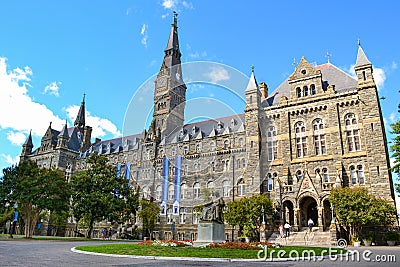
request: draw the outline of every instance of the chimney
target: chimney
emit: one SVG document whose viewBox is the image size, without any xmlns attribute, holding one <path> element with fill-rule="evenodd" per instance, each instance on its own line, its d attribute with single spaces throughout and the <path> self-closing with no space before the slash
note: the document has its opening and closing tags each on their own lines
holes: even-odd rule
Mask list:
<svg viewBox="0 0 400 267">
<path fill-rule="evenodd" d="M 268 96 L 268 87 L 266 83 L 262 82 L 260 84 L 260 90 L 263 96 L 263 100 L 265 100 Z"/>
</svg>

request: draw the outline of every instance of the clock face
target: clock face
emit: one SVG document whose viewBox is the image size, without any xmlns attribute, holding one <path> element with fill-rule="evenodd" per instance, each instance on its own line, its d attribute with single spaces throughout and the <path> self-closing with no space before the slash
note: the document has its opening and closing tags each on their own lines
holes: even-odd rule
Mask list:
<svg viewBox="0 0 400 267">
<path fill-rule="evenodd" d="M 167 79 L 164 77 L 162 77 L 158 79 L 156 85 L 157 83 L 157 87 L 165 87 L 167 82 Z"/>
</svg>

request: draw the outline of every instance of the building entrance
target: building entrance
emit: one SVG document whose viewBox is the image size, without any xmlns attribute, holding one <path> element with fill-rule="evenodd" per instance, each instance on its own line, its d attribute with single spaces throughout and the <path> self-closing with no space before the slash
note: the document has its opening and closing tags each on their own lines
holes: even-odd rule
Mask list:
<svg viewBox="0 0 400 267">
<path fill-rule="evenodd" d="M 308 196 L 303 198 L 300 202 L 300 225 L 303 227 L 308 226 L 307 222 L 310 218 L 314 221 L 314 226 L 318 226 L 318 206 L 316 200 L 312 197 Z"/>
</svg>

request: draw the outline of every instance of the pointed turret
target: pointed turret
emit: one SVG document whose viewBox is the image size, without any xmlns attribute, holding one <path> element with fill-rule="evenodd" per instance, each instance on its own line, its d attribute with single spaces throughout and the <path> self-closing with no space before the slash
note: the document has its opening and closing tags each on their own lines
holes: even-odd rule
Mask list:
<svg viewBox="0 0 400 267">
<path fill-rule="evenodd" d="M 81 103 L 80 110 L 79 108 L 78 114 L 74 123 L 74 126 L 77 127 L 83 132 L 83 130 L 85 126 L 85 95 L 84 93 L 83 99 Z"/>
<path fill-rule="evenodd" d="M 258 90 L 259 88 L 259 87 L 254 74 L 254 66 L 252 66 L 252 72 L 247 86 L 245 90 L 245 92 L 254 90 Z"/>
<path fill-rule="evenodd" d="M 165 52 L 164 61 L 165 67 L 170 68 L 173 66 L 181 63 L 180 59 L 181 57 L 181 53 L 179 48 L 178 29 L 177 22 L 177 18 L 178 14 L 174 11 L 173 20 L 169 37 L 166 48 L 165 47 L 164 54 Z"/>
<path fill-rule="evenodd" d="M 57 146 L 58 148 L 62 147 L 63 148 L 67 148 L 68 146 L 68 142 L 70 137 L 69 136 L 67 126 L 67 120 L 61 131 L 59 135 L 58 134 Z"/>
<path fill-rule="evenodd" d="M 358 81 L 358 85 L 360 90 L 361 89 L 376 86 L 374 81 L 372 63 L 369 61 L 360 44 L 360 41 L 358 41 L 358 50 L 356 62 L 354 68 Z"/>
<path fill-rule="evenodd" d="M 28 137 L 29 138 L 27 138 L 22 147 L 23 147 L 22 151 L 21 156 L 26 156 L 32 153 L 33 144 L 32 141 L 31 130 Z"/>
<path fill-rule="evenodd" d="M 252 109 L 260 107 L 261 101 L 261 93 L 259 89 L 259 87 L 254 74 L 254 66 L 252 66 L 252 72 L 247 86 L 245 90 L 247 108 Z"/>
</svg>

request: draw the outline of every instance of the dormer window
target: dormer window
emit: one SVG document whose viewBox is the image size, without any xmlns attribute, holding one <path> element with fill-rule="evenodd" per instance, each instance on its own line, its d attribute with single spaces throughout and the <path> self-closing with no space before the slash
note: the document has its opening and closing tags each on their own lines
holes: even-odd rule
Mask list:
<svg viewBox="0 0 400 267">
<path fill-rule="evenodd" d="M 223 124 L 220 120 L 218 123 L 218 129 L 221 130 L 223 128 Z"/>
<path fill-rule="evenodd" d="M 196 126 L 193 126 L 192 129 L 192 134 L 195 134 L 197 130 Z"/>
</svg>

